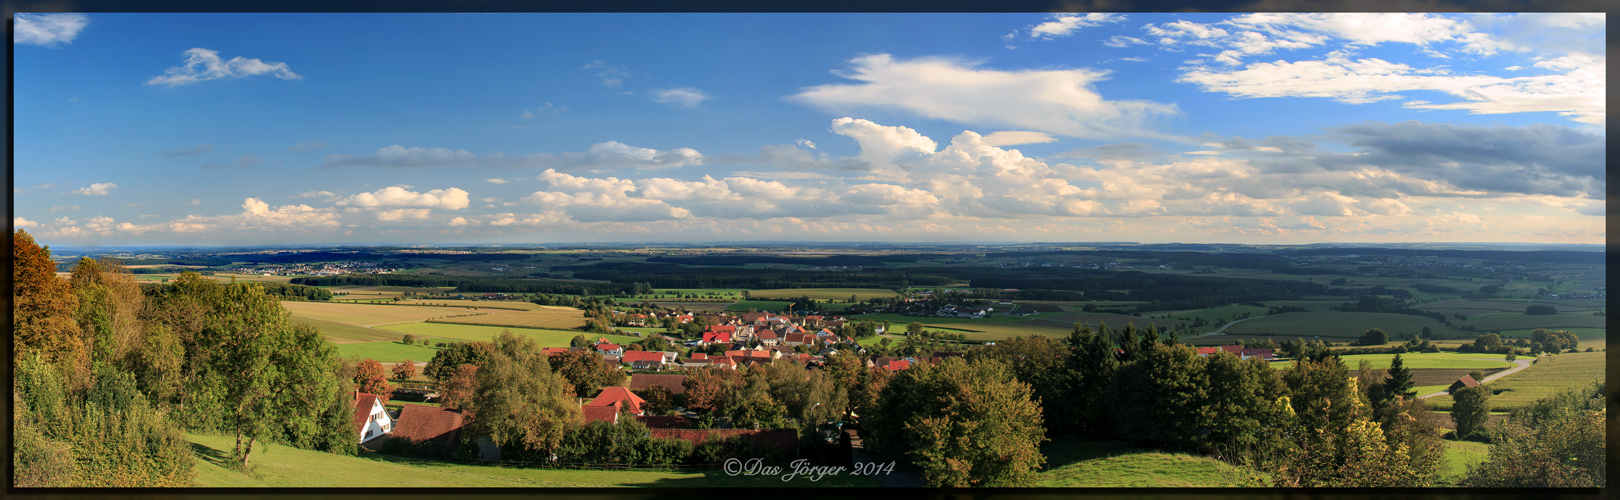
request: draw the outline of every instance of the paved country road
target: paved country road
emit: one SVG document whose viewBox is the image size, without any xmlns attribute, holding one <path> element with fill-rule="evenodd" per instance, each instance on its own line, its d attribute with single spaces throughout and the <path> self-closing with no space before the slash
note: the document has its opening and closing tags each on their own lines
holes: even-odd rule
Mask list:
<svg viewBox="0 0 1620 500">
<path fill-rule="evenodd" d="M 1194 337 L 1198 337 L 1216 335 L 1220 335 L 1229 327 L 1240 322 L 1259 318 L 1257 317 L 1251 317 L 1249 318 L 1244 318 L 1232 321 L 1227 323 L 1220 328 L 1214 331 L 1194 336 Z"/>
<path fill-rule="evenodd" d="M 1485 379 L 1479 382 L 1482 384 L 1490 382 L 1510 374 L 1515 373 L 1529 367 L 1534 360 L 1532 359 L 1517 359 L 1513 361 L 1517 366 L 1485 377 Z M 1418 397 L 1422 399 L 1451 394 L 1448 391 L 1441 391 Z M 1497 361 L 1493 359 L 1488 359 L 1470 358 L 1472 360 Z"/>
</svg>

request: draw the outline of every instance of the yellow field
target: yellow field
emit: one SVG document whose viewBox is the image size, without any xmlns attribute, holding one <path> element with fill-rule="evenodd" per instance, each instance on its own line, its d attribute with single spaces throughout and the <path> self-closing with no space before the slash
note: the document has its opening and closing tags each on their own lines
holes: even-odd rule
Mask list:
<svg viewBox="0 0 1620 500">
<path fill-rule="evenodd" d="M 475 313 L 466 309 L 416 306 L 405 306 L 285 301 L 280 303 L 295 316 L 337 323 L 361 326 L 372 326 L 416 322 L 428 319 Z"/>
<path fill-rule="evenodd" d="M 571 330 L 582 326 L 586 323 L 582 311 L 570 308 L 545 308 L 532 311 L 517 311 L 501 310 L 473 316 L 463 316 L 439 319 L 437 322 L 461 324 L 547 329 Z"/>
</svg>

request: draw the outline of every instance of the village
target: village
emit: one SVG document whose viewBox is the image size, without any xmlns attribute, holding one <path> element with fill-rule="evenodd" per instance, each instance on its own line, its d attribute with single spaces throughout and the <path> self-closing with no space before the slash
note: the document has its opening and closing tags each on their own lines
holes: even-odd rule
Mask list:
<svg viewBox="0 0 1620 500">
<path fill-rule="evenodd" d="M 807 379 L 833 356 L 855 356 L 865 369 L 895 374 L 921 364 L 936 364 L 966 355 L 963 350 L 944 350 L 905 356 L 874 356 L 853 337 L 836 333 L 854 322 L 840 315 L 784 315 L 766 312 L 704 313 L 659 310 L 648 313 L 621 314 L 627 326 L 697 323 L 704 326 L 700 338 L 685 340 L 671 335 L 616 332 L 645 339 L 636 343 L 615 344 L 604 337 L 589 341 L 582 334 L 571 347 L 545 347 L 540 350 L 549 358 L 569 353 L 587 356 L 625 376 L 619 385 L 605 386 L 594 396 L 577 398 L 582 425 L 597 422 L 615 424 L 631 418 L 647 426 L 651 438 L 677 438 L 699 446 L 709 440 L 738 436 L 789 452 L 793 449 L 798 429 L 738 428 L 725 416 L 706 423 L 698 413 L 676 405 L 659 412 L 651 409 L 644 395 L 655 390 L 679 403 L 688 390 L 689 373 L 714 368 L 744 372 L 783 363 L 805 371 Z M 353 391 L 354 433 L 363 450 L 383 450 L 388 439 L 399 438 L 447 450 L 456 444 L 466 420 L 460 411 L 430 405 L 441 397 L 430 385 L 394 389 L 392 399 L 418 402 L 387 410 L 388 397 Z M 1242 360 L 1257 359 L 1269 362 L 1275 360 L 1273 348 L 1249 348 L 1238 344 L 1192 348 L 1200 358 L 1227 353 Z M 981 318 L 993 308 L 987 306 L 947 305 L 936 313 Z M 837 420 L 814 423 L 836 431 L 839 437 L 859 441 L 854 429 L 841 430 L 846 422 Z M 477 459 L 489 462 L 500 461 L 500 448 L 481 441 Z M 644 350 L 643 342 L 661 345 L 687 347 L 683 350 Z M 886 335 L 885 325 L 872 325 L 874 335 Z M 903 304 L 895 312 L 909 311 Z M 859 417 L 854 413 L 841 418 Z"/>
</svg>

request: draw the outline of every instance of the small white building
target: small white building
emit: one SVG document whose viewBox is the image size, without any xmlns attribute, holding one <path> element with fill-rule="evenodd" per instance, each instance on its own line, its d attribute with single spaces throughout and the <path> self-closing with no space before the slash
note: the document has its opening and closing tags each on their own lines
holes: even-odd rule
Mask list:
<svg viewBox="0 0 1620 500">
<path fill-rule="evenodd" d="M 380 398 L 372 394 L 355 391 L 353 404 L 355 410 L 353 422 L 360 443 L 364 443 L 393 431 L 393 422 L 387 413 Z"/>
</svg>

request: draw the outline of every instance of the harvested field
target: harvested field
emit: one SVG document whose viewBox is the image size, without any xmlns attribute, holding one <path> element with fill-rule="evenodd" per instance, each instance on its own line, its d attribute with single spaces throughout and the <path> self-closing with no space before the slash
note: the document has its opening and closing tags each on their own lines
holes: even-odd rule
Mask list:
<svg viewBox="0 0 1620 500">
<path fill-rule="evenodd" d="M 586 325 L 582 310 L 568 308 L 547 308 L 531 311 L 518 311 L 502 310 L 483 314 L 463 315 L 468 313 L 461 311 L 459 316 L 439 318 L 434 322 L 445 323 L 544 329 L 572 330 Z"/>
<path fill-rule="evenodd" d="M 362 326 L 374 326 L 401 323 L 417 322 L 429 319 L 470 313 L 464 309 L 458 308 L 383 305 L 377 304 L 353 304 L 318 302 L 282 301 L 281 305 L 296 317 L 302 317 L 331 322 Z"/>
</svg>

